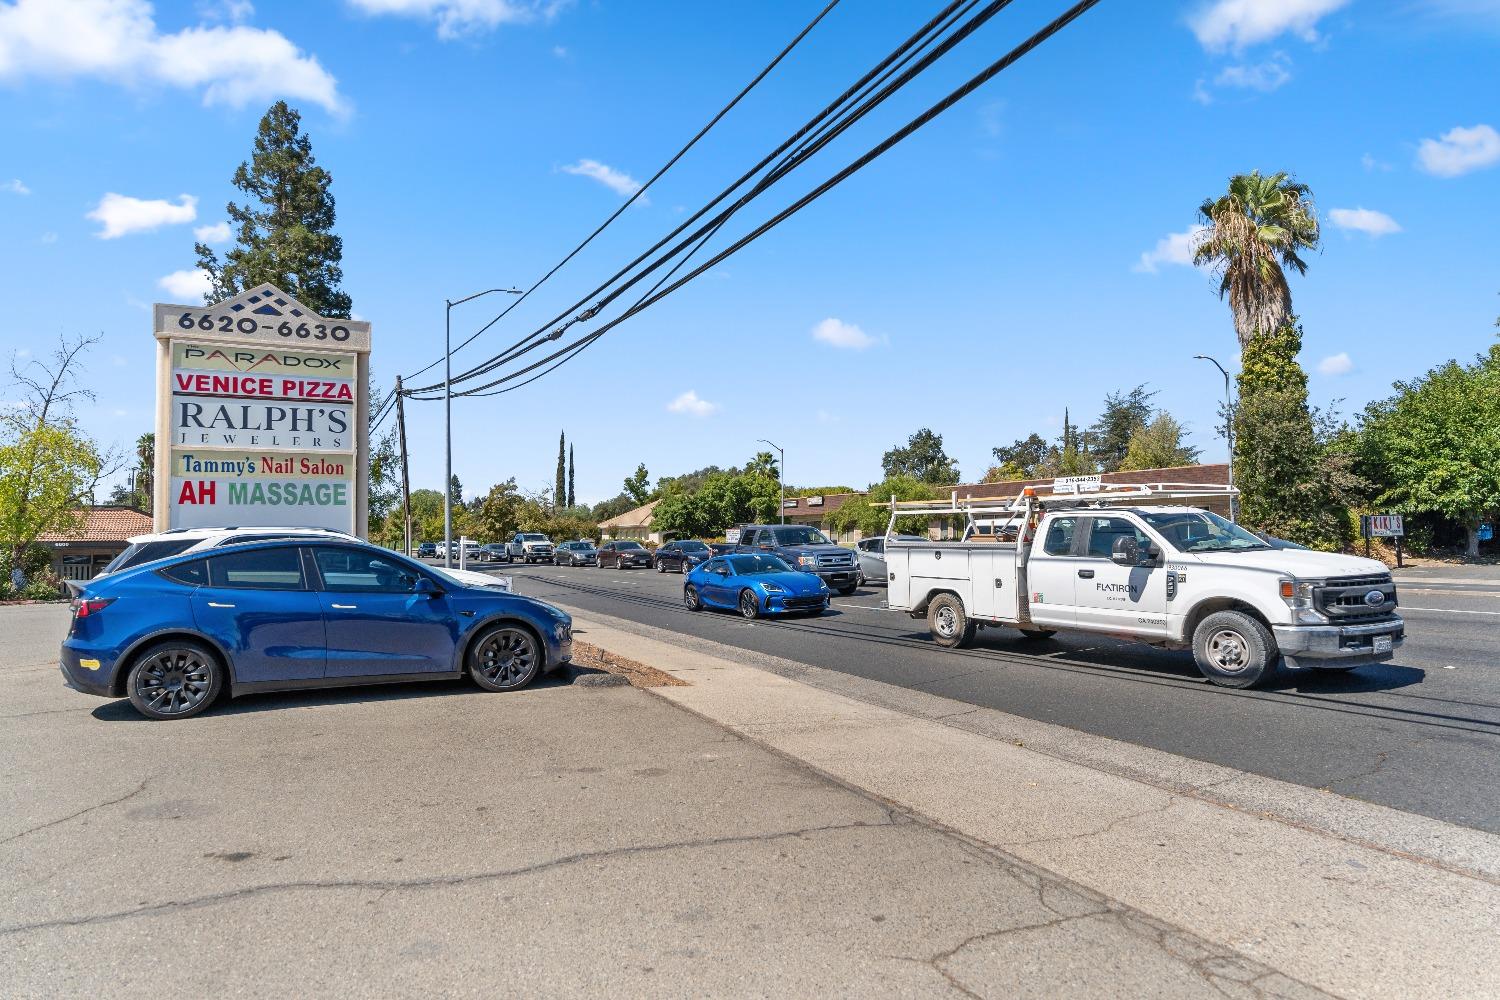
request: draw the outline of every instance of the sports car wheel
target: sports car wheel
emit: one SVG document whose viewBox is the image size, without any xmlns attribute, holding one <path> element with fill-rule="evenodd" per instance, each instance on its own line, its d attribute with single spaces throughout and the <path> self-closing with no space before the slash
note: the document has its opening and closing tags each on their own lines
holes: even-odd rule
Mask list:
<svg viewBox="0 0 1500 1000">
<path fill-rule="evenodd" d="M 667 571 L 665 565 L 659 558 L 655 564 L 656 571 L 661 574 L 663 574 Z"/>
<path fill-rule="evenodd" d="M 689 584 L 684 591 L 684 602 L 686 607 L 693 612 L 701 611 L 703 607 L 700 596 L 696 587 Z"/>
<path fill-rule="evenodd" d="M 752 590 L 746 589 L 741 592 L 738 601 L 738 608 L 740 615 L 749 621 L 758 618 L 761 613 L 759 600 Z"/>
<path fill-rule="evenodd" d="M 137 657 L 127 676 L 126 689 L 132 705 L 146 717 L 157 720 L 186 718 L 197 714 L 211 705 L 221 689 L 224 675 L 216 656 L 204 645 L 186 641 L 168 641 L 151 646 Z"/>
<path fill-rule="evenodd" d="M 506 691 L 523 687 L 534 679 L 540 671 L 542 659 L 537 639 L 528 631 L 518 627 L 501 625 L 494 627 L 476 639 L 468 655 L 470 674 L 476 684 L 487 691 Z"/>
</svg>

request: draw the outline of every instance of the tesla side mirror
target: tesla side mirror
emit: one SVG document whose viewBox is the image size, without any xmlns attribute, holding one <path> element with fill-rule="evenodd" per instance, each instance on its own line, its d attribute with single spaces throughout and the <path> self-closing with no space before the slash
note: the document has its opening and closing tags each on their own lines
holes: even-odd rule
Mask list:
<svg viewBox="0 0 1500 1000">
<path fill-rule="evenodd" d="M 412 593 L 419 595 L 425 595 L 431 597 L 435 597 L 439 596 L 443 593 L 442 589 L 429 578 L 425 577 L 418 577 L 412 588 Z"/>
<path fill-rule="evenodd" d="M 1126 535 L 1116 538 L 1112 545 L 1111 558 L 1114 563 L 1124 566 L 1133 566 L 1139 564 L 1141 555 L 1138 543 L 1134 537 Z"/>
</svg>

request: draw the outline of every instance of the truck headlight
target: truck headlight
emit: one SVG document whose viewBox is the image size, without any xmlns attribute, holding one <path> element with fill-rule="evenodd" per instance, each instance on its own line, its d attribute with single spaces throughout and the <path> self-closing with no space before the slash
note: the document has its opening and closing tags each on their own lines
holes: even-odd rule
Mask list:
<svg viewBox="0 0 1500 1000">
<path fill-rule="evenodd" d="M 1315 590 L 1324 583 L 1319 580 L 1282 580 L 1279 585 L 1280 595 L 1292 611 L 1295 622 L 1307 624 L 1320 624 L 1326 622 L 1326 618 L 1315 610 L 1313 600 Z"/>
<path fill-rule="evenodd" d="M 801 567 L 808 568 L 816 568 L 818 564 L 816 556 L 803 555 L 797 557 L 796 564 Z"/>
</svg>

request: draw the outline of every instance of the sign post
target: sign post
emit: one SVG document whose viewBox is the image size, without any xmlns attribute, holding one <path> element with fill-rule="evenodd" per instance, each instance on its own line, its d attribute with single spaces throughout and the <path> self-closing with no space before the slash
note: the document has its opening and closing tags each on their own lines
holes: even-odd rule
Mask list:
<svg viewBox="0 0 1500 1000">
<path fill-rule="evenodd" d="M 1395 538 L 1396 564 L 1398 568 L 1402 567 L 1402 542 L 1404 535 L 1404 524 L 1403 515 L 1396 514 L 1392 515 L 1361 515 L 1362 534 L 1365 539 L 1366 557 L 1370 554 L 1369 539 L 1377 537 Z"/>
<path fill-rule="evenodd" d="M 157 402 L 154 511 L 155 529 L 266 525 L 328 527 L 365 537 L 368 496 L 368 398 L 370 327 L 368 322 L 323 318 L 271 284 L 263 284 L 213 306 L 156 304 L 153 311 L 157 354 Z"/>
</svg>

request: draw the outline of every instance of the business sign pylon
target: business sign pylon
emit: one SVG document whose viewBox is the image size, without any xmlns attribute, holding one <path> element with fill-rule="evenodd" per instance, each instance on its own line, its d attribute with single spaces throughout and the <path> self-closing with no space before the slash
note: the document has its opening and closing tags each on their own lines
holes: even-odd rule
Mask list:
<svg viewBox="0 0 1500 1000">
<path fill-rule="evenodd" d="M 367 517 L 369 322 L 322 317 L 272 284 L 263 284 L 212 306 L 156 303 L 153 313 L 157 353 L 157 404 L 154 498 L 155 529 L 265 525 L 329 527 L 364 536 Z"/>
</svg>

